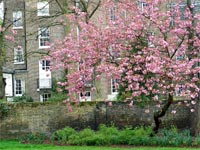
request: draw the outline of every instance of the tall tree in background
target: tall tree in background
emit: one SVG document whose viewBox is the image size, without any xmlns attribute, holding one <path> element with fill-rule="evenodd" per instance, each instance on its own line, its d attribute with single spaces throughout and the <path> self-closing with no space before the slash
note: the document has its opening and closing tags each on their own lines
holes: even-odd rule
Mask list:
<svg viewBox="0 0 200 150">
<path fill-rule="evenodd" d="M 199 87 L 199 80 L 198 76 L 200 69 L 198 65 L 199 61 L 200 39 L 199 35 L 200 29 L 200 24 L 199 3 L 193 3 L 189 0 L 185 2 L 179 1 L 169 4 L 167 0 L 148 1 L 145 3 L 140 3 L 130 0 L 123 1 L 107 1 L 100 6 L 103 10 L 95 21 L 81 19 L 85 16 L 88 16 L 87 12 L 82 12 L 75 7 L 77 14 L 68 16 L 72 23 L 78 23 L 81 29 L 78 40 L 74 33 L 74 29 L 64 40 L 52 45 L 51 52 L 51 56 L 49 59 L 56 63 L 53 69 L 58 68 L 63 68 L 73 70 L 66 76 L 67 82 L 60 84 L 68 89 L 70 93 L 75 93 L 79 94 L 85 91 L 87 82 L 95 81 L 105 77 L 113 78 L 118 80 L 119 85 L 125 88 L 124 94 L 129 91 L 128 98 L 133 99 L 141 99 L 142 96 L 147 96 L 158 104 L 162 103 L 160 97 L 162 95 L 167 95 L 167 101 L 160 110 L 154 113 L 155 126 L 154 131 L 157 132 L 160 124 L 160 118 L 164 116 L 169 107 L 174 102 L 173 97 L 178 91 L 181 96 L 192 98 L 192 104 L 196 103 L 194 99 L 198 97 Z M 113 12 L 109 18 L 103 18 L 106 12 Z M 78 63 L 81 69 L 78 70 L 74 69 Z M 93 90 L 97 89 L 93 83 Z M 130 105 L 134 104 L 131 101 Z"/>
<path fill-rule="evenodd" d="M 0 21 L 0 99 L 4 98 L 5 94 L 5 81 L 3 77 L 3 67 L 5 59 L 5 34 L 8 29 L 11 25 L 12 24 L 6 24 L 6 17 L 5 19 L 6 13 L 6 8 L 5 10 L 3 0 L 0 0 L 0 7 L 1 5 L 0 12 L 0 18 L 1 16 Z"/>
</svg>

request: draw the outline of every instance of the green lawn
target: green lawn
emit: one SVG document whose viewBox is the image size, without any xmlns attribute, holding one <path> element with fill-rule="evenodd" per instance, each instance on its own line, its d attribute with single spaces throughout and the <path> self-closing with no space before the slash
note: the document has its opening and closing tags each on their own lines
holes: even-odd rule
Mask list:
<svg viewBox="0 0 200 150">
<path fill-rule="evenodd" d="M 103 147 L 85 146 L 60 146 L 46 145 L 28 144 L 20 144 L 19 142 L 15 141 L 0 141 L 0 150 L 193 150 L 198 149 L 200 150 L 200 148 L 184 148 L 164 147 L 136 147 L 132 148 L 118 147 Z"/>
</svg>

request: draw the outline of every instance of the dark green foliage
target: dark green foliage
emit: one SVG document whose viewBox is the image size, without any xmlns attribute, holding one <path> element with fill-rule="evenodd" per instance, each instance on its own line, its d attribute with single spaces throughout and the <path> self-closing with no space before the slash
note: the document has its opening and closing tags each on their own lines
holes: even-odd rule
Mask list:
<svg viewBox="0 0 200 150">
<path fill-rule="evenodd" d="M 40 144 L 44 142 L 47 138 L 47 136 L 43 133 L 31 133 L 29 134 L 28 134 L 25 136 L 19 139 L 21 141 L 19 142 L 26 143 L 31 143 Z"/>
<path fill-rule="evenodd" d="M 193 144 L 196 145 L 200 145 L 200 134 L 198 135 L 197 135 L 195 139 Z"/>
<path fill-rule="evenodd" d="M 0 119 L 1 119 L 7 115 L 10 109 L 10 108 L 7 103 L 0 102 Z"/>
<path fill-rule="evenodd" d="M 69 139 L 69 144 L 76 145 L 94 145 L 94 144 L 93 142 L 97 139 L 93 138 L 95 134 L 96 133 L 92 130 L 88 128 L 87 128 L 83 130 L 79 132 L 78 132 L 75 134 L 70 136 Z"/>
<path fill-rule="evenodd" d="M 62 93 L 64 92 L 60 93 L 52 93 L 50 99 L 49 97 L 48 101 L 53 102 L 63 101 L 64 100 L 68 98 L 66 93 Z"/>
<path fill-rule="evenodd" d="M 25 94 L 23 94 L 23 95 L 18 97 L 14 97 L 13 102 L 33 102 L 33 98 Z"/>
<path fill-rule="evenodd" d="M 109 145 L 124 145 L 145 146 L 192 146 L 194 142 L 196 145 L 200 145 L 200 140 L 199 136 L 195 141 L 191 135 L 189 130 L 185 130 L 181 132 L 178 132 L 177 128 L 173 127 L 174 128 L 166 129 L 162 130 L 159 134 L 155 135 L 153 135 L 153 131 L 151 127 L 138 127 L 133 129 L 129 128 L 126 128 L 122 130 L 117 129 L 115 126 L 106 127 L 105 125 L 101 125 L 98 131 L 94 131 L 88 128 L 78 132 L 73 129 L 69 127 L 67 127 L 61 130 L 56 131 L 52 136 L 52 140 L 56 141 L 63 144 L 78 145 L 92 145 L 96 146 Z"/>
<path fill-rule="evenodd" d="M 151 145 L 151 139 L 150 135 L 153 133 L 152 128 L 148 127 L 144 128 L 145 127 L 138 127 L 140 128 L 136 128 L 132 131 L 133 135 L 128 141 L 128 144 L 131 145 L 136 145 L 134 146 L 139 145 Z"/>
<path fill-rule="evenodd" d="M 67 95 L 68 92 L 65 90 L 65 88 L 57 84 L 58 80 L 54 79 L 53 80 L 52 87 L 51 92 L 52 90 L 51 95 L 51 97 L 47 100 L 50 101 L 57 102 L 58 101 L 62 101 L 68 98 Z M 59 80 L 59 82 L 65 82 L 66 80 L 63 76 L 63 79 Z M 58 92 L 57 90 L 58 88 L 63 90 L 61 91 L 63 92 Z"/>
<path fill-rule="evenodd" d="M 191 135 L 189 130 L 185 130 L 181 132 L 178 132 L 177 128 L 173 127 L 174 128 L 166 129 L 162 130 L 160 134 L 154 137 L 153 138 L 153 142 L 155 145 L 164 146 L 183 146 L 181 145 L 188 146 L 192 146 L 193 142 L 193 137 Z"/>
<path fill-rule="evenodd" d="M 52 137 L 51 138 L 53 141 L 57 141 L 61 143 L 67 143 L 69 139 L 70 136 L 76 134 L 76 131 L 72 128 L 68 127 L 64 127 L 66 128 L 57 131 L 53 133 Z"/>
</svg>

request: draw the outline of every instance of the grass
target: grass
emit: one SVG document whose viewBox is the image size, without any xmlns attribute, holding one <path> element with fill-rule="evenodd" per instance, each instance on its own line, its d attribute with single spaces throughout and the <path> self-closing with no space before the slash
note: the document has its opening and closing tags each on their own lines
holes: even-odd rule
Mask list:
<svg viewBox="0 0 200 150">
<path fill-rule="evenodd" d="M 57 146 L 53 145 L 37 144 L 22 144 L 17 141 L 6 141 L 2 140 L 4 141 L 0 141 L 0 150 L 173 150 L 191 150 L 198 149 L 200 150 L 200 148 L 192 148 L 186 147 L 186 148 L 168 147 L 106 147 L 88 146 Z"/>
</svg>

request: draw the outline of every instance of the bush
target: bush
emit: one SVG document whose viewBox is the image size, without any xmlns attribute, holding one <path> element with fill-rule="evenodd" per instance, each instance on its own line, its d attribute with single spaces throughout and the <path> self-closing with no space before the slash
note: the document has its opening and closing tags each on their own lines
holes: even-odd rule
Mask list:
<svg viewBox="0 0 200 150">
<path fill-rule="evenodd" d="M 106 141 L 102 142 L 106 144 L 106 145 L 110 145 L 117 144 L 119 143 L 119 139 L 120 131 L 113 125 L 109 127 L 106 127 L 106 125 L 100 125 L 99 129 L 100 130 L 96 133 L 102 137 L 104 136 L 104 140 Z"/>
<path fill-rule="evenodd" d="M 194 145 L 200 145 L 200 134 L 198 135 L 197 135 L 194 141 Z"/>
<path fill-rule="evenodd" d="M 92 142 L 94 142 L 94 138 L 92 137 L 95 137 L 95 132 L 92 130 L 88 128 L 85 129 L 77 133 L 70 136 L 69 139 L 69 144 L 76 145 L 96 145 Z"/>
<path fill-rule="evenodd" d="M 187 146 L 192 146 L 193 140 L 193 139 L 191 135 L 189 130 L 185 130 L 181 132 L 178 132 L 178 129 L 174 127 L 170 129 L 165 129 L 161 131 L 160 135 L 155 135 L 157 136 L 153 137 L 153 142 L 155 145 L 162 146 L 184 146 L 182 145 Z"/>
<path fill-rule="evenodd" d="M 121 132 L 120 130 L 119 138 L 119 142 L 118 140 L 119 144 L 129 144 L 129 140 L 134 136 L 134 130 L 133 130 L 130 128 L 127 128 L 123 129 Z"/>
<path fill-rule="evenodd" d="M 23 94 L 23 95 L 18 97 L 14 97 L 13 102 L 33 102 L 33 98 L 25 94 Z"/>
<path fill-rule="evenodd" d="M 9 108 L 8 104 L 1 102 L 0 103 L 0 119 L 6 116 L 8 113 L 10 109 L 10 106 Z"/>
<path fill-rule="evenodd" d="M 44 142 L 47 138 L 47 136 L 43 133 L 29 133 L 31 134 L 27 134 L 26 136 L 19 139 L 22 143 L 27 143 L 40 144 Z"/>
<path fill-rule="evenodd" d="M 138 128 L 139 127 L 135 128 L 136 129 L 132 130 L 132 136 L 133 134 L 132 138 L 131 135 L 128 140 L 128 144 L 131 145 L 136 145 L 134 146 L 139 145 L 151 145 L 151 138 L 150 136 L 153 132 L 151 127 L 140 127 Z"/>
<path fill-rule="evenodd" d="M 51 97 L 47 100 L 49 101 L 56 102 L 58 101 L 62 101 L 68 98 L 66 93 L 52 93 Z"/>
<path fill-rule="evenodd" d="M 52 137 L 50 138 L 54 141 L 57 141 L 61 143 L 68 143 L 69 137 L 72 135 L 76 134 L 76 132 L 73 128 L 69 127 L 66 127 L 53 133 Z"/>
<path fill-rule="evenodd" d="M 79 132 L 77 132 L 73 129 L 69 127 L 67 127 L 61 130 L 56 131 L 52 136 L 52 140 L 57 141 L 58 141 L 64 144 L 81 145 L 88 145 L 88 146 L 92 145 L 96 146 L 109 145 L 117 145 L 122 144 L 138 146 L 152 146 L 150 145 L 159 146 L 192 146 L 193 142 L 193 139 L 191 135 L 189 130 L 185 130 L 181 132 L 178 132 L 178 129 L 174 127 L 169 129 L 165 129 L 160 132 L 152 137 L 149 135 L 153 135 L 153 131 L 151 127 L 138 127 L 133 129 L 129 128 L 126 128 L 122 130 L 118 130 L 115 126 L 111 125 L 113 126 L 108 127 L 104 125 L 100 125 L 98 132 L 97 130 L 96 132 L 88 128 L 85 129 Z M 200 136 L 195 141 L 196 145 L 200 143 Z"/>
</svg>

